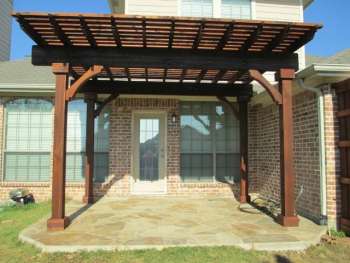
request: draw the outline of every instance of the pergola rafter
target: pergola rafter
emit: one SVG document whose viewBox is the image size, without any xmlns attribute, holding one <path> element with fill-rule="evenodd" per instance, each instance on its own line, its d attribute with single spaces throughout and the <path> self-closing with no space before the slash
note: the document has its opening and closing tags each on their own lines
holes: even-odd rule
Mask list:
<svg viewBox="0 0 350 263">
<path fill-rule="evenodd" d="M 281 139 L 281 194 L 282 212 L 278 221 L 285 226 L 296 226 L 298 222 L 294 205 L 293 138 L 292 105 L 292 80 L 298 67 L 298 57 L 294 52 L 311 40 L 320 25 L 315 24 L 266 21 L 176 17 L 134 16 L 123 15 L 20 13 L 15 13 L 14 16 L 24 30 L 36 43 L 32 51 L 32 64 L 39 66 L 53 66 L 53 71 L 56 76 L 56 94 L 54 140 L 53 203 L 52 217 L 48 222 L 48 229 L 53 230 L 64 229 L 68 223 L 64 210 L 65 172 L 65 139 L 67 116 L 66 112 L 67 102 L 79 92 L 84 93 L 87 104 L 87 126 L 86 187 L 85 202 L 93 202 L 92 184 L 93 168 L 93 119 L 100 114 L 104 106 L 122 94 L 139 94 L 193 96 L 214 96 L 230 107 L 234 114 L 239 115 L 240 125 L 241 178 L 240 189 L 240 202 L 249 202 L 248 187 L 248 102 L 252 94 L 251 80 L 256 80 L 266 89 L 280 109 Z M 261 74 L 267 71 L 273 71 L 277 73 L 279 81 L 279 91 Z M 110 94 L 96 109 L 97 94 Z M 230 103 L 227 97 L 238 97 L 239 111 Z M 75 77 L 70 86 L 68 80 L 70 76 Z"/>
</svg>

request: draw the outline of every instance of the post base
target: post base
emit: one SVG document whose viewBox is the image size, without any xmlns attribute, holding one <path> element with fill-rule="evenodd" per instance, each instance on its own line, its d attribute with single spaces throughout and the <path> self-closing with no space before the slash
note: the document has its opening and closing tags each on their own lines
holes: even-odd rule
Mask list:
<svg viewBox="0 0 350 263">
<path fill-rule="evenodd" d="M 50 231 L 63 231 L 70 223 L 70 219 L 67 217 L 63 217 L 65 218 L 50 218 L 47 222 L 47 230 Z"/>
<path fill-rule="evenodd" d="M 92 196 L 84 196 L 83 199 L 83 203 L 88 204 L 93 204 L 94 202 L 94 197 Z"/>
<path fill-rule="evenodd" d="M 276 220 L 279 224 L 285 227 L 298 227 L 299 225 L 299 218 L 296 216 L 289 216 L 279 215 Z"/>
<path fill-rule="evenodd" d="M 251 199 L 249 195 L 245 196 L 240 196 L 240 203 L 242 204 L 246 203 L 250 203 L 251 201 Z"/>
</svg>

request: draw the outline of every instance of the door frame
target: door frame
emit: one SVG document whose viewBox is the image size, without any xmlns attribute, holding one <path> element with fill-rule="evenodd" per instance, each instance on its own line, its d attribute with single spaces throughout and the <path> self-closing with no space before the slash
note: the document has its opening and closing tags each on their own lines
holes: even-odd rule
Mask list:
<svg viewBox="0 0 350 263">
<path fill-rule="evenodd" d="M 163 110 L 133 110 L 132 113 L 131 138 L 132 143 L 131 146 L 132 155 L 131 156 L 131 165 L 130 188 L 130 192 L 133 194 L 166 194 L 167 192 L 167 149 L 167 136 L 168 112 Z M 160 118 L 159 129 L 161 138 L 159 139 L 163 141 L 160 145 L 162 145 L 159 150 L 163 147 L 164 151 L 164 157 L 160 158 L 159 167 L 159 179 L 153 182 L 149 181 L 145 181 L 144 184 L 151 183 L 158 183 L 162 188 L 159 193 L 147 192 L 134 192 L 134 185 L 142 182 L 138 180 L 139 178 L 139 125 L 135 122 L 143 117 L 156 118 Z"/>
</svg>

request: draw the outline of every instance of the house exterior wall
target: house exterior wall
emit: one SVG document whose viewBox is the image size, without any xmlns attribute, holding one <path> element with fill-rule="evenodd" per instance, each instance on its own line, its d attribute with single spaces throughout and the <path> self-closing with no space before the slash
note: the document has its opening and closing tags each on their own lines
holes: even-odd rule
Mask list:
<svg viewBox="0 0 350 263">
<path fill-rule="evenodd" d="M 9 60 L 10 56 L 10 48 L 11 28 L 11 17 L 10 15 L 12 11 L 12 0 L 0 0 L 0 61 L 4 61 Z"/>
<path fill-rule="evenodd" d="M 322 89 L 324 100 L 325 124 L 325 130 L 326 174 L 326 181 L 327 187 L 326 191 L 327 197 L 327 207 L 328 225 L 333 228 L 337 228 L 339 226 L 339 222 L 341 213 L 341 190 L 339 182 L 339 179 L 341 175 L 340 166 L 340 154 L 337 143 L 339 140 L 339 123 L 335 113 L 338 111 L 338 103 L 336 93 L 329 85 L 325 85 Z"/>
<path fill-rule="evenodd" d="M 202 195 L 223 196 L 232 196 L 233 192 L 237 194 L 239 189 L 238 186 L 232 187 L 230 185 L 218 182 L 206 182 L 184 183 L 180 177 L 180 121 L 178 117 L 174 124 L 171 119 L 173 113 L 179 116 L 179 108 L 180 102 L 178 99 L 146 98 L 121 98 L 111 102 L 109 150 L 109 176 L 104 183 L 95 183 L 94 190 L 96 196 L 122 197 L 131 195 L 132 169 L 132 153 L 133 149 L 132 140 L 132 116 L 134 111 L 163 111 L 167 113 L 167 160 L 166 164 L 167 178 L 167 195 L 172 196 Z M 25 188 L 32 192 L 37 200 L 41 201 L 51 199 L 51 182 L 32 183 L 24 182 L 6 182 L 1 179 L 0 186 L 0 200 L 7 199 L 10 191 L 16 188 Z M 70 199 L 82 200 L 84 193 L 84 182 L 76 183 L 66 182 L 66 197 Z M 0 101 L 0 142 L 3 146 L 4 140 L 4 106 L 5 102 L 13 98 L 2 97 Z M 1 150 L 0 163 L 4 155 Z M 2 174 L 3 169 L 1 169 L 0 176 L 3 179 Z"/>
<path fill-rule="evenodd" d="M 180 125 L 179 116 L 174 124 L 171 119 L 174 112 L 178 117 L 180 100 L 176 98 L 133 98 L 119 98 L 111 103 L 110 126 L 109 176 L 104 183 L 96 183 L 94 189 L 95 195 L 114 197 L 129 196 L 131 192 L 132 154 L 132 119 L 133 111 L 165 111 L 167 115 L 167 160 L 166 164 L 167 178 L 167 195 L 172 196 L 237 196 L 239 191 L 239 185 L 233 186 L 218 182 L 201 182 L 191 183 L 182 181 L 180 175 Z M 295 192 L 297 212 L 317 222 L 320 218 L 320 183 L 317 102 L 316 96 L 309 92 L 304 92 L 293 97 L 294 145 L 296 186 Z M 280 189 L 279 116 L 278 107 L 273 104 L 252 104 L 249 108 L 248 139 L 248 158 L 250 193 L 257 193 L 269 199 L 280 202 Z M 340 192 L 338 183 L 339 171 L 339 155 L 336 145 L 338 138 L 338 124 L 335 115 L 337 108 L 337 102 L 335 92 L 326 86 L 324 90 L 325 106 L 325 131 L 326 135 L 327 213 L 330 226 L 337 227 L 340 209 Z M 5 182 L 1 179 L 0 186 L 0 200 L 7 199 L 9 191 L 16 188 L 25 188 L 33 192 L 38 201 L 51 199 L 51 182 L 32 183 L 18 182 Z M 67 182 L 66 197 L 81 200 L 84 194 L 84 182 L 74 183 Z M 4 103 L 13 98 L 7 97 L 0 97 L 0 143 L 4 146 Z M 2 178 L 3 168 L 3 151 L 0 153 L 0 178 Z"/>
<path fill-rule="evenodd" d="M 294 161 L 296 184 L 295 190 L 296 206 L 298 213 L 319 222 L 320 216 L 320 181 L 318 131 L 317 99 L 313 93 L 305 92 L 294 96 L 293 101 L 294 143 Z M 255 119 L 251 119 L 249 128 L 253 130 L 249 135 L 249 165 L 250 179 L 254 184 L 256 192 L 265 197 L 279 203 L 280 201 L 280 156 L 279 113 L 278 106 L 271 104 L 267 106 L 256 105 L 250 109 L 250 116 L 255 116 Z"/>
</svg>

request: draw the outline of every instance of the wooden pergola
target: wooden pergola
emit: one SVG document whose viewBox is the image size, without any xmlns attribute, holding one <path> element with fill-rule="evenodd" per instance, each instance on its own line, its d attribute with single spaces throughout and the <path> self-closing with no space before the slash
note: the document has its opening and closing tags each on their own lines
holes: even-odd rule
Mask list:
<svg viewBox="0 0 350 263">
<path fill-rule="evenodd" d="M 241 181 L 240 186 L 240 199 L 242 203 L 249 202 L 247 153 L 248 137 L 248 102 L 252 94 L 252 80 L 257 81 L 264 87 L 278 106 L 280 111 L 281 193 L 281 214 L 277 221 L 284 226 L 298 226 L 298 219 L 295 212 L 294 195 L 293 140 L 292 97 L 292 81 L 298 66 L 298 56 L 294 52 L 311 40 L 316 32 L 321 26 L 316 24 L 276 22 L 267 21 L 214 19 L 175 17 L 81 14 L 15 13 L 14 16 L 22 28 L 35 42 L 32 51 L 32 64 L 38 66 L 51 66 L 56 77 L 52 194 L 52 216 L 48 221 L 48 230 L 63 230 L 69 223 L 69 219 L 65 215 L 65 178 L 67 103 L 79 93 L 84 93 L 87 107 L 86 167 L 85 172 L 86 184 L 84 201 L 91 204 L 94 200 L 93 191 L 94 119 L 100 113 L 104 106 L 122 94 L 131 94 L 215 96 L 233 110 L 240 120 Z M 277 88 L 264 78 L 263 72 L 274 71 L 280 84 Z M 235 109 L 226 97 L 238 97 L 239 110 Z M 108 95 L 104 101 L 97 103 L 98 94 Z"/>
</svg>

